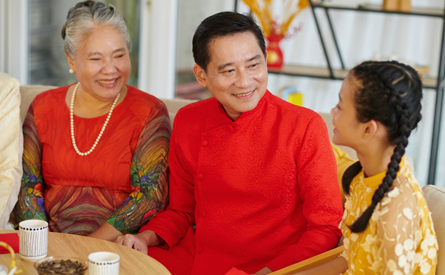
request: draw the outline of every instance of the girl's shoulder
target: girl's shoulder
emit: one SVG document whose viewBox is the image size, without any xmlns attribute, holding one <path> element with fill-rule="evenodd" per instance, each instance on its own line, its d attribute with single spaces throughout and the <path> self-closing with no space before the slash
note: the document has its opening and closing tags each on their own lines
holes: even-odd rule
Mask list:
<svg viewBox="0 0 445 275">
<path fill-rule="evenodd" d="M 408 177 L 404 175 L 400 174 L 393 182 L 391 187 L 385 195 L 381 202 L 381 206 L 389 205 L 390 206 L 396 207 L 396 205 L 416 205 L 418 201 L 416 194 L 416 189 L 418 189 L 417 185 Z"/>
<path fill-rule="evenodd" d="M 424 200 L 423 194 L 418 184 L 408 160 L 406 156 L 404 156 L 400 164 L 400 168 L 396 178 L 394 180 L 391 187 L 385 195 L 386 201 L 394 201 L 399 203 L 404 202 L 410 202 L 413 204 L 419 203 L 419 201 Z"/>
</svg>

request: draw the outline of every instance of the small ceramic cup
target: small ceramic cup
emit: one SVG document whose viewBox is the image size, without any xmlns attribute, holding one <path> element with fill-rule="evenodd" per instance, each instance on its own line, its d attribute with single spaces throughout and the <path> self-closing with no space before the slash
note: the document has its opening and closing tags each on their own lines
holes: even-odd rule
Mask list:
<svg viewBox="0 0 445 275">
<path fill-rule="evenodd" d="M 119 275 L 119 262 L 120 258 L 119 255 L 111 252 L 106 252 L 102 251 L 100 252 L 96 252 L 89 254 L 88 259 L 88 269 L 89 275 Z"/>
<path fill-rule="evenodd" d="M 8 275 L 8 270 L 5 266 L 1 265 L 0 266 L 0 275 Z"/>
<path fill-rule="evenodd" d="M 26 261 L 34 262 L 41 259 L 45 258 L 47 256 L 48 246 L 48 222 L 41 220 L 26 220 L 19 223 L 20 254 L 21 257 Z"/>
</svg>

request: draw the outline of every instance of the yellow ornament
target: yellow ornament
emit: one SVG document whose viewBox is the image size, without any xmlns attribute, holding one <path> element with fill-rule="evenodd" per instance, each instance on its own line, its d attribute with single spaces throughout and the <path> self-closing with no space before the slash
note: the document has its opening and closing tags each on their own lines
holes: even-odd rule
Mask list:
<svg viewBox="0 0 445 275">
<path fill-rule="evenodd" d="M 17 270 L 15 258 L 15 253 L 11 246 L 4 242 L 0 242 L 0 246 L 2 246 L 6 248 L 10 252 L 11 256 L 11 260 L 10 271 L 8 274 L 8 275 L 19 274 L 17 273 L 22 273 L 22 270 Z"/>
<path fill-rule="evenodd" d="M 267 59 L 267 63 L 269 64 L 273 64 L 277 62 L 279 58 L 278 54 L 277 53 L 273 51 L 269 51 L 268 54 Z"/>
</svg>

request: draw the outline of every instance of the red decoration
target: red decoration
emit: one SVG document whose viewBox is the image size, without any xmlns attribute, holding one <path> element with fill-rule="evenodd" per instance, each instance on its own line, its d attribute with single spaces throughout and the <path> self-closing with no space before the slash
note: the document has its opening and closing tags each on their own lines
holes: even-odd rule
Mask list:
<svg viewBox="0 0 445 275">
<path fill-rule="evenodd" d="M 283 54 L 281 49 L 279 45 L 279 42 L 284 38 L 284 34 L 277 34 L 273 28 L 271 34 L 267 37 L 266 38 L 268 41 L 268 45 L 266 49 L 268 54 L 267 59 L 267 65 L 268 67 L 277 68 L 281 68 L 283 65 Z"/>
</svg>

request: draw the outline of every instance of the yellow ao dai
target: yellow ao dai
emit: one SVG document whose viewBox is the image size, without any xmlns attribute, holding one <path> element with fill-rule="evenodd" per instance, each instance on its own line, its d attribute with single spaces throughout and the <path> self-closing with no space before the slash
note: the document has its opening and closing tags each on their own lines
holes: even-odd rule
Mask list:
<svg viewBox="0 0 445 275">
<path fill-rule="evenodd" d="M 431 216 L 424 197 L 410 168 L 407 164 L 404 157 L 401 162 L 399 173 L 390 190 L 376 207 L 365 231 L 358 233 L 352 233 L 347 225 L 351 225 L 367 208 L 371 204 L 372 196 L 386 175 L 386 171 L 374 176 L 365 178 L 362 170 L 352 181 L 350 187 L 350 195 L 346 196 L 345 211 L 340 227 L 344 237 L 345 250 L 341 255 L 347 260 L 349 269 L 343 274 L 392 274 L 396 275 L 411 274 L 435 274 L 437 259 L 438 244 L 432 222 Z"/>
</svg>

